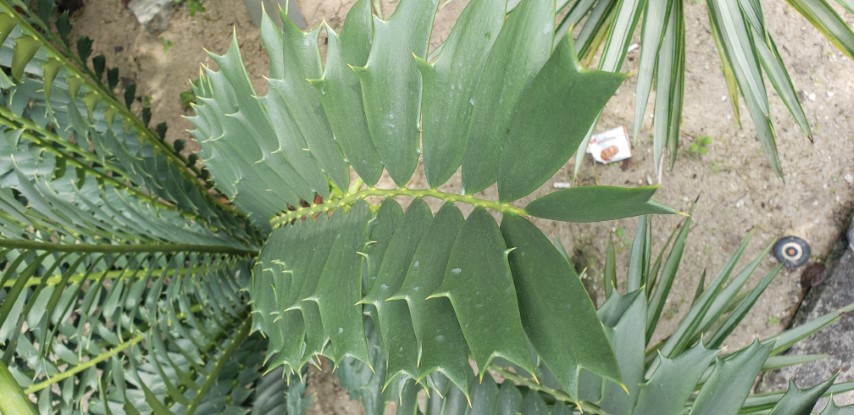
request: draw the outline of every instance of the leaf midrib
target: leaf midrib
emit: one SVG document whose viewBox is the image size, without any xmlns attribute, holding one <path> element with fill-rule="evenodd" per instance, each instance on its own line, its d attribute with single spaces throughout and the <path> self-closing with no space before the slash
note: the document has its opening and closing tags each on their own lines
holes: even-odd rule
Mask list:
<svg viewBox="0 0 854 415">
<path fill-rule="evenodd" d="M 436 189 L 412 189 L 403 187 L 390 189 L 384 189 L 373 187 L 369 187 L 349 193 L 338 199 L 324 201 L 320 204 L 314 204 L 286 212 L 271 219 L 271 225 L 275 228 L 284 226 L 294 220 L 300 220 L 312 217 L 318 214 L 325 213 L 341 208 L 351 206 L 359 201 L 365 201 L 371 197 L 381 197 L 385 199 L 396 197 L 431 198 L 454 203 L 464 203 L 476 207 L 487 209 L 501 213 L 522 216 L 528 215 L 525 210 L 511 203 L 478 198 L 470 195 L 449 193 Z"/>
<path fill-rule="evenodd" d="M 102 253 L 140 253 L 175 252 L 217 253 L 244 256 L 255 256 L 259 253 L 255 250 L 219 245 L 202 245 L 167 243 L 110 245 L 112 244 L 65 244 L 18 239 L 0 239 L 0 247 L 8 249 L 24 249 L 57 252 Z"/>
</svg>

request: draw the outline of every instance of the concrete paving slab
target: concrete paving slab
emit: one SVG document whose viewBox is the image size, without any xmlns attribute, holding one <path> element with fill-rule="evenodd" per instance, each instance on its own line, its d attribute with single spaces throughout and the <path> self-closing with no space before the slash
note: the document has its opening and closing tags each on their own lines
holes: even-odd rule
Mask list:
<svg viewBox="0 0 854 415">
<path fill-rule="evenodd" d="M 799 387 L 808 387 L 820 383 L 839 371 L 837 382 L 854 380 L 854 315 L 849 314 L 842 317 L 840 321 L 798 344 L 786 353 L 791 355 L 824 354 L 830 356 L 825 360 L 769 373 L 760 384 L 759 389 L 765 391 L 784 389 L 790 379 L 794 379 Z M 797 326 L 854 302 L 854 245 L 850 241 L 854 235 L 854 226 L 851 226 L 847 236 L 837 244 L 836 255 L 832 255 L 827 264 L 829 273 L 822 282 L 807 292 L 793 320 L 793 326 Z M 854 393 L 847 393 L 834 398 L 836 404 L 854 404 Z M 810 280 L 810 275 L 804 275 L 802 279 Z"/>
</svg>

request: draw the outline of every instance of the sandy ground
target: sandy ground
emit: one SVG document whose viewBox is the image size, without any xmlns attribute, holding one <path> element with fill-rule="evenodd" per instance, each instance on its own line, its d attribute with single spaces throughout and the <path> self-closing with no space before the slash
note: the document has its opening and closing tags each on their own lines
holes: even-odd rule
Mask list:
<svg viewBox="0 0 854 415">
<path fill-rule="evenodd" d="M 812 144 L 801 133 L 778 98 L 772 97 L 782 167 L 786 174 L 785 182 L 775 176 L 766 162 L 742 103 L 743 129 L 734 120 L 708 24 L 706 6 L 700 2 L 686 2 L 687 59 L 686 96 L 681 140 L 684 147 L 702 134 L 713 138 L 705 156 L 682 154 L 672 172 L 665 172 L 658 200 L 687 211 L 695 198 L 701 197 L 694 213 L 694 227 L 670 302 L 665 311 L 665 325 L 672 327 L 686 310 L 703 269 L 713 277 L 743 237 L 752 229 L 754 237 L 746 255 L 750 259 L 783 234 L 796 234 L 811 241 L 814 261 L 822 261 L 846 226 L 854 204 L 854 65 L 783 1 L 764 2 L 766 22 L 779 47 L 813 128 L 815 140 Z M 109 65 L 120 67 L 122 75 L 139 82 L 139 93 L 150 96 L 155 122 L 166 121 L 169 125 L 168 139 L 189 138 L 179 93 L 189 88 L 189 81 L 198 75 L 199 65 L 214 65 L 204 51 L 224 52 L 235 32 L 247 67 L 260 93 L 264 90 L 262 77 L 266 72 L 266 58 L 256 29 L 241 1 L 204 0 L 207 11 L 192 18 L 184 8 L 175 10 L 168 29 L 158 34 L 147 33 L 117 1 L 88 1 L 85 9 L 77 14 L 75 32 L 93 37 L 95 50 L 106 54 Z M 541 222 L 542 229 L 562 242 L 586 262 L 590 276 L 601 275 L 603 247 L 612 234 L 624 258 L 634 232 L 634 219 L 590 225 Z M 728 344 L 729 348 L 744 345 L 756 336 L 766 337 L 780 331 L 801 294 L 800 270 L 782 272 L 758 302 L 746 322 Z M 631 161 L 605 166 L 586 160 L 578 180 L 584 184 L 638 185 L 653 182 L 648 120 Z M 317 396 L 311 413 L 338 414 L 360 413 L 359 404 L 349 403 L 330 375 L 312 383 L 311 389 Z M 600 130 L 632 125 L 635 79 L 629 79 L 610 103 L 599 125 Z M 334 28 L 340 25 L 350 0 L 300 1 L 306 20 L 313 25 L 325 18 Z M 434 32 L 434 46 L 444 38 L 466 1 L 456 0 L 443 7 Z M 679 218 L 656 218 L 655 241 L 659 247 Z M 548 192 L 553 182 L 570 180 L 571 164 L 536 193 Z M 636 70 L 639 54 L 633 51 L 623 70 L 628 72 Z M 776 264 L 770 255 L 755 276 L 754 282 Z M 395 2 L 381 1 L 386 17 L 390 14 Z M 847 15 L 848 24 L 854 24 L 854 16 Z"/>
</svg>

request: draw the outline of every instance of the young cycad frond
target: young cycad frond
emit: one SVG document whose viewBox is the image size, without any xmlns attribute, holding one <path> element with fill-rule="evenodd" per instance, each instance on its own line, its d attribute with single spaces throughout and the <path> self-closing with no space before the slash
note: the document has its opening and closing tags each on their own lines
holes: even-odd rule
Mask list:
<svg viewBox="0 0 854 415">
<path fill-rule="evenodd" d="M 555 192 L 521 206 L 513 204 L 545 183 L 574 153 L 605 103 L 624 79 L 623 75 L 580 69 L 569 37 L 554 35 L 555 6 L 551 0 L 524 1 L 507 15 L 503 0 L 471 1 L 435 59 L 428 59 L 427 49 L 437 1 L 403 1 L 387 22 L 373 17 L 368 0 L 355 3 L 339 36 L 327 27 L 329 47 L 324 65 L 318 47 L 319 28 L 304 33 L 286 18 L 282 31 L 266 16 L 260 29 L 271 63 L 267 96 L 256 97 L 234 42 L 225 55 L 212 55 L 220 70 L 206 69 L 196 86 L 196 135 L 216 185 L 256 221 L 274 228 L 254 268 L 252 290 L 255 327 L 270 338 L 270 364 L 296 370 L 323 355 L 338 365 L 348 355 L 370 365 L 369 345 L 362 318 L 369 313 L 381 339 L 381 349 L 388 357 L 384 386 L 424 381 L 432 372 L 441 372 L 467 396 L 473 374 L 467 359 L 471 355 L 482 377 L 497 357 L 532 373 L 540 358 L 556 373 L 564 389 L 571 390 L 581 367 L 618 382 L 621 374 L 589 297 L 569 265 L 527 217 L 584 222 L 675 211 L 650 200 L 655 188 L 582 187 Z M 436 189 L 461 168 L 464 193 L 456 194 Z M 421 155 L 430 188 L 408 187 Z M 498 201 L 472 195 L 497 182 Z M 426 197 L 446 203 L 434 214 L 422 200 Z M 384 168 L 397 186 L 376 186 Z M 466 219 L 458 204 L 475 208 Z M 413 199 L 405 212 L 397 199 Z M 351 185 L 350 166 L 361 178 Z M 500 227 L 489 211 L 504 215 Z M 324 202 L 308 204 L 318 194 Z M 531 359 L 529 342 L 538 355 Z"/>
</svg>

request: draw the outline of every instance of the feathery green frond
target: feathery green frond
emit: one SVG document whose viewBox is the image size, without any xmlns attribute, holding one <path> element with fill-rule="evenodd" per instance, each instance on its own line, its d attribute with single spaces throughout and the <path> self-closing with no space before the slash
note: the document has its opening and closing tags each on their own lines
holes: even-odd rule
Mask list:
<svg viewBox="0 0 854 415">
<path fill-rule="evenodd" d="M 267 16 L 262 23 L 262 38 L 271 61 L 267 96 L 256 96 L 234 42 L 224 55 L 213 55 L 219 70 L 205 68 L 194 90 L 199 98 L 193 120 L 203 156 L 219 187 L 256 222 L 269 221 L 274 229 L 255 264 L 252 283 L 253 327 L 270 338 L 269 364 L 295 371 L 322 355 L 338 365 L 352 358 L 370 367 L 372 360 L 363 317 L 368 315 L 379 336 L 378 346 L 386 358 L 381 384 L 402 392 L 412 381 L 429 384 L 432 373 L 439 372 L 468 397 L 473 374 L 467 359 L 472 356 L 481 378 L 496 359 L 516 366 L 534 376 L 540 357 L 572 397 L 577 397 L 577 378 L 582 368 L 617 383 L 608 385 L 619 390 L 622 377 L 605 332 L 574 270 L 526 216 L 572 221 L 597 221 L 650 213 L 676 213 L 650 199 L 656 188 L 629 189 L 602 187 L 572 189 L 543 196 L 522 209 L 512 202 L 532 193 L 567 162 L 624 76 L 580 69 L 569 37 L 555 45 L 554 26 L 554 2 L 531 0 L 514 7 L 504 22 L 505 2 L 476 0 L 467 7 L 440 53 L 428 58 L 425 50 L 436 3 L 404 1 L 387 22 L 372 18 L 368 2 L 363 0 L 351 9 L 340 36 L 327 29 L 331 46 L 324 64 L 317 49 L 318 29 L 303 33 L 286 19 L 280 32 Z M 422 151 L 430 189 L 407 187 Z M 461 167 L 464 192 L 457 194 L 436 189 Z M 471 194 L 497 182 L 500 198 L 497 202 Z M 571 307 L 536 299 L 543 294 L 575 299 Z M 376 184 L 384 168 L 397 186 L 388 189 Z M 353 184 L 338 171 L 349 166 L 363 179 Z M 435 214 L 422 199 L 434 198 L 445 205 Z M 455 203 L 468 204 L 475 209 L 466 219 Z M 413 198 L 405 211 L 395 199 Z M 500 227 L 489 211 L 504 215 Z M 586 337 L 565 343 L 581 331 Z M 417 125 L 424 127 L 419 146 Z M 532 360 L 529 342 L 539 355 Z"/>
<path fill-rule="evenodd" d="M 230 229 L 235 232 L 242 227 L 250 231 L 244 219 L 239 219 L 239 212 L 210 193 L 208 187 L 188 163 L 131 112 L 129 100 L 121 104 L 110 88 L 101 83 L 101 78 L 87 66 L 85 56 L 75 56 L 66 43 L 52 37 L 49 25 L 31 14 L 16 11 L 29 9 L 23 5 L 14 6 L 5 1 L 0 3 L 0 40 L 4 40 L 0 57 L 0 65 L 12 69 L 12 78 L 0 79 L 0 94 L 3 104 L 0 123 L 8 129 L 21 131 L 21 140 L 55 153 L 77 167 L 92 170 L 91 174 L 133 188 L 155 200 L 163 201 L 184 216 L 211 229 Z M 255 238 L 254 234 L 245 232 L 239 237 L 248 243 Z M 89 50 L 78 43 L 78 52 Z M 43 26 L 38 31 L 34 26 Z"/>
<path fill-rule="evenodd" d="M 39 397 L 40 413 L 76 412 L 81 410 L 81 398 L 112 383 L 117 387 L 110 391 L 111 397 L 139 408 L 170 407 L 169 400 L 176 399 L 176 404 L 190 404 L 178 399 L 169 377 L 163 378 L 165 390 L 151 383 L 167 371 L 191 387 L 186 393 L 207 393 L 201 386 L 217 373 L 218 365 L 207 360 L 228 358 L 248 334 L 248 308 L 238 293 L 248 279 L 246 260 L 236 260 L 216 254 L 186 253 L 136 253 L 58 252 L 23 249 L 2 249 L 3 271 L 2 285 L 5 295 L 0 311 L 0 343 L 5 344 L 3 359 L 25 392 Z M 92 411 L 99 414 L 97 399 L 89 403 Z"/>
<path fill-rule="evenodd" d="M 496 367 L 496 373 L 504 379 L 498 386 L 490 374 L 481 380 L 472 380 L 469 396 L 441 373 L 430 374 L 422 386 L 426 391 L 426 413 L 532 413 L 655 414 L 674 415 L 686 413 L 801 413 L 814 407 L 820 398 L 854 389 L 850 382 L 833 385 L 834 377 L 818 385 L 802 389 L 791 383 L 787 391 L 752 395 L 750 391 L 758 375 L 777 363 L 788 365 L 815 360 L 815 356 L 790 356 L 783 361 L 772 357 L 781 341 L 791 345 L 787 334 L 757 341 L 746 347 L 732 351 L 724 350 L 718 341 L 713 347 L 705 340 L 720 332 L 725 339 L 732 331 L 727 328 L 734 316 L 743 316 L 742 304 L 748 310 L 755 302 L 754 293 L 763 291 L 767 286 L 766 280 L 777 275 L 773 271 L 745 295 L 739 295 L 746 281 L 766 254 L 761 254 L 753 260 L 728 284 L 729 277 L 745 249 L 741 246 L 724 269 L 693 305 L 680 325 L 694 330 L 678 330 L 662 343 L 647 346 L 646 321 L 655 321 L 649 331 L 657 330 L 657 319 L 650 319 L 655 299 L 652 288 L 645 286 L 625 294 L 614 289 L 598 310 L 598 318 L 605 328 L 608 341 L 616 354 L 625 389 L 586 370 L 581 370 L 572 387 L 567 389 L 545 354 L 535 370 L 539 383 L 519 372 L 518 366 Z M 407 384 L 400 396 L 399 408 L 414 407 L 420 396 L 416 384 Z M 648 264 L 652 256 L 639 249 L 631 253 L 629 262 L 647 262 L 646 268 L 651 274 L 676 272 Z M 578 300 L 566 297 L 561 301 L 542 296 L 542 303 L 557 303 L 571 308 Z M 679 250 L 682 243 L 666 244 L 660 257 L 682 258 L 666 251 Z M 813 333 L 824 325 L 806 325 L 798 334 Z M 664 286 L 672 284 L 672 278 L 648 275 Z M 650 218 L 643 218 L 645 225 L 639 228 L 639 236 L 648 232 Z M 514 253 L 529 255 L 534 252 L 522 244 Z M 372 358 L 372 364 L 381 368 L 383 353 Z M 672 341 L 686 346 L 676 349 L 665 346 Z M 688 223 L 683 223 L 679 234 L 687 234 Z M 528 261 L 547 262 L 544 258 L 535 256 Z M 360 385 L 352 380 L 344 384 L 349 388 Z M 559 349 L 573 346 L 569 343 L 554 346 Z M 373 400 L 379 397 L 379 389 L 373 388 L 374 393 Z M 668 286 L 657 288 L 669 292 Z M 838 318 L 838 312 L 828 316 Z M 824 324 L 831 320 L 820 319 Z"/>
</svg>

